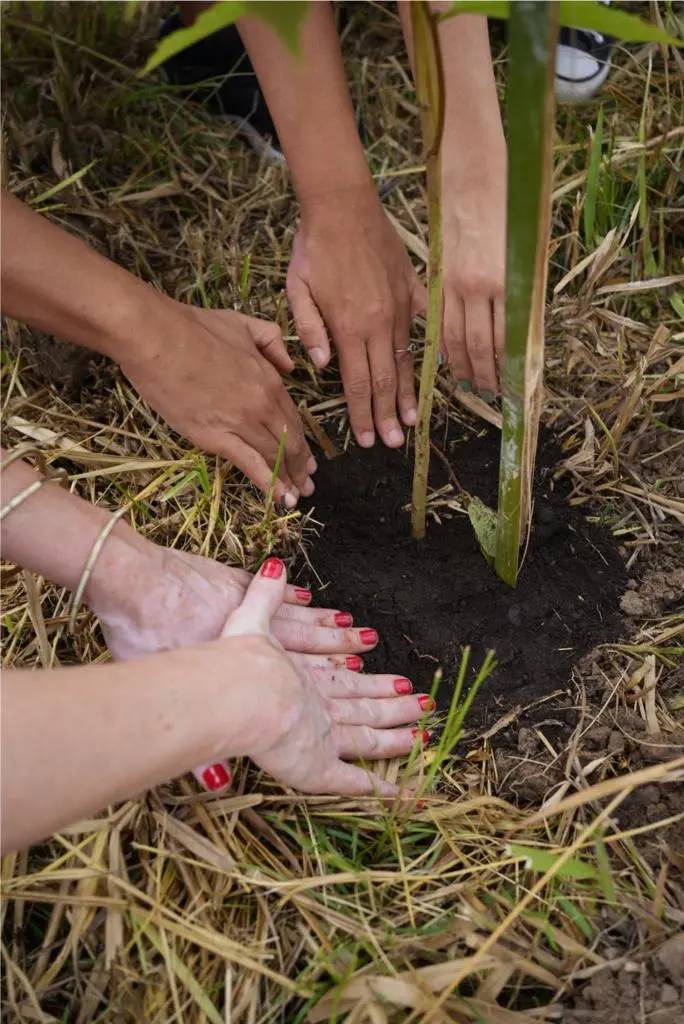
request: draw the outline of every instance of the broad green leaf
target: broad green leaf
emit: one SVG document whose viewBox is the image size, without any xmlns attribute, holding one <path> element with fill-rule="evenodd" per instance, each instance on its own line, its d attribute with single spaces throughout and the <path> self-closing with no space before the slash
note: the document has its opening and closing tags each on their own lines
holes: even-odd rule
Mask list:
<svg viewBox="0 0 684 1024">
<path fill-rule="evenodd" d="M 684 45 L 683 41 L 672 36 L 657 26 L 649 23 L 637 16 L 605 5 L 584 0 L 560 0 L 559 22 L 561 26 L 594 30 L 605 34 L 614 36 L 626 42 L 658 42 L 679 46 Z M 475 13 L 494 18 L 505 19 L 510 15 L 510 0 L 455 0 L 451 7 L 440 16 L 440 21 L 460 13 Z"/>
<path fill-rule="evenodd" d="M 506 847 L 511 856 L 518 858 L 524 858 L 528 868 L 541 874 L 545 873 L 555 866 L 562 852 L 554 853 L 547 850 L 515 843 L 511 843 Z M 595 879 L 598 873 L 594 866 L 577 858 L 571 858 L 564 862 L 559 868 L 556 874 L 558 878 L 571 878 L 576 880 L 589 879 Z"/>
<path fill-rule="evenodd" d="M 297 53 L 300 28 L 308 6 L 308 0 L 221 0 L 202 13 L 191 26 L 173 32 L 161 41 L 146 63 L 143 74 L 154 69 L 171 57 L 197 42 L 247 15 L 260 18 L 283 40 L 293 53 Z"/>
<path fill-rule="evenodd" d="M 496 513 L 475 496 L 468 505 L 468 516 L 475 532 L 483 552 L 489 561 L 494 559 L 496 547 L 496 538 L 497 518 Z"/>
</svg>

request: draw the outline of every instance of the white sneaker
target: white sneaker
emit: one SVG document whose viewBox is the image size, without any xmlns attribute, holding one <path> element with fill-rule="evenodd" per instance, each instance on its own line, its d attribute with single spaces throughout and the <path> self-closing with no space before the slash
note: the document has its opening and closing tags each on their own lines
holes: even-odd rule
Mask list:
<svg viewBox="0 0 684 1024">
<path fill-rule="evenodd" d="M 610 62 L 614 39 L 593 30 L 575 29 L 562 27 L 560 31 L 555 62 L 555 93 L 558 101 L 567 103 L 580 102 L 591 98 L 606 80 L 610 69 Z M 602 0 L 607 4 L 610 0 Z"/>
</svg>

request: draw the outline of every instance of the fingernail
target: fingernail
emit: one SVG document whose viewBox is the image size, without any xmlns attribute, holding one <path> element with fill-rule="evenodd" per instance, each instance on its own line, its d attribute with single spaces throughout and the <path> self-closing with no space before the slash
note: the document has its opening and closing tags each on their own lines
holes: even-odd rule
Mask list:
<svg viewBox="0 0 684 1024">
<path fill-rule="evenodd" d="M 401 677 L 394 680 L 394 686 L 395 690 L 398 695 L 407 695 L 412 693 L 412 683 L 407 678 Z"/>
<path fill-rule="evenodd" d="M 207 789 L 211 791 L 215 791 L 223 788 L 231 783 L 231 776 L 220 762 L 207 767 L 202 774 L 202 780 Z"/>
<path fill-rule="evenodd" d="M 316 473 L 318 466 L 316 459 L 312 456 L 308 461 L 306 467 L 308 473 L 311 474 Z"/>
<path fill-rule="evenodd" d="M 423 695 L 418 698 L 419 705 L 423 711 L 431 711 L 435 709 L 436 705 L 434 700 L 431 696 Z"/>
<path fill-rule="evenodd" d="M 375 436 L 373 432 L 368 431 L 360 433 L 358 440 L 359 445 L 364 448 L 368 448 L 373 446 L 375 441 Z"/>
<path fill-rule="evenodd" d="M 310 590 L 303 588 L 295 588 L 295 594 L 298 601 L 308 604 L 312 598 L 312 594 Z"/>
<path fill-rule="evenodd" d="M 346 665 L 347 669 L 357 672 L 363 668 L 363 662 L 361 658 L 357 655 L 346 656 Z"/>
<path fill-rule="evenodd" d="M 378 641 L 378 633 L 373 629 L 361 629 L 359 635 L 362 643 L 368 646 L 375 645 Z"/>
<path fill-rule="evenodd" d="M 419 735 L 423 744 L 423 745 L 427 745 L 431 738 L 429 730 L 420 730 L 415 727 L 412 731 L 412 735 L 415 740 Z"/>
<path fill-rule="evenodd" d="M 472 392 L 472 386 L 470 380 L 462 379 L 458 381 L 459 388 L 463 391 L 467 393 Z"/>
<path fill-rule="evenodd" d="M 415 426 L 417 419 L 417 412 L 416 408 L 409 408 L 404 412 L 403 417 L 403 421 L 406 426 Z"/>
<path fill-rule="evenodd" d="M 273 557 L 269 557 L 263 564 L 260 571 L 260 575 L 269 579 L 277 579 L 281 577 L 284 568 L 284 564 L 280 559 Z"/>
<path fill-rule="evenodd" d="M 287 508 L 292 509 L 296 507 L 298 498 L 293 494 L 291 492 L 287 492 L 284 497 L 284 503 Z"/>
<path fill-rule="evenodd" d="M 309 476 L 304 483 L 301 488 L 301 492 L 303 496 L 308 497 L 314 492 L 315 486 L 313 482 Z"/>
<path fill-rule="evenodd" d="M 317 368 L 322 368 L 325 363 L 326 355 L 324 350 L 320 347 L 313 347 L 308 350 L 311 360 Z"/>
<path fill-rule="evenodd" d="M 348 612 L 337 612 L 334 617 L 335 624 L 339 627 L 342 628 L 350 627 L 353 623 L 353 616 Z"/>
<path fill-rule="evenodd" d="M 491 404 L 494 400 L 494 393 L 487 389 L 481 389 L 479 393 L 482 400 L 486 402 L 487 404 Z"/>
<path fill-rule="evenodd" d="M 403 444 L 404 438 L 402 431 L 397 428 L 391 428 L 387 434 L 387 444 L 392 447 L 397 447 Z"/>
</svg>

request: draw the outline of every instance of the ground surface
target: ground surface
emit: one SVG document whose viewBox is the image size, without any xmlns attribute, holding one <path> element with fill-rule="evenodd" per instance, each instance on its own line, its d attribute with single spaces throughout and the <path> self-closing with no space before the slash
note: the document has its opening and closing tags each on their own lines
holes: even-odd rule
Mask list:
<svg viewBox="0 0 684 1024">
<path fill-rule="evenodd" d="M 568 483 L 553 481 L 559 453 L 547 437 L 540 453 L 535 492 L 535 519 L 521 577 L 515 590 L 502 583 L 484 559 L 470 522 L 463 509 L 432 506 L 440 519 L 430 521 L 425 542 L 413 541 L 410 529 L 411 453 L 376 446 L 370 453 L 351 446 L 339 459 L 321 462 L 311 514 L 324 525 L 308 553 L 310 564 L 322 583 L 319 601 L 353 610 L 358 622 L 372 622 L 382 636 L 380 645 L 367 660 L 368 667 L 383 666 L 409 677 L 422 692 L 429 692 L 435 670 L 440 666 L 444 672 L 438 705 L 448 709 L 464 646 L 471 646 L 471 678 L 489 649 L 495 650 L 497 666 L 473 707 L 473 716 L 484 729 L 514 705 L 526 706 L 568 686 L 573 666 L 600 641 L 618 640 L 622 625 L 619 600 L 627 585 L 624 564 L 610 530 L 587 522 L 585 515 L 567 505 Z M 494 429 L 465 430 L 456 423 L 449 429 L 435 429 L 435 442 L 457 473 L 461 487 L 495 507 L 498 477 L 499 435 Z M 435 490 L 451 482 L 444 463 L 433 457 L 431 485 Z"/>
<path fill-rule="evenodd" d="M 563 691 L 525 719 L 525 692 L 505 693 L 483 721 L 467 720 L 468 743 L 441 762 L 423 808 L 402 816 L 368 802 L 294 797 L 245 764 L 236 765 L 234 791 L 216 800 L 199 793 L 192 779 L 181 779 L 71 827 L 43 846 L 3 859 L 3 1024 L 12 1022 L 297 1024 L 313 1021 L 522 1024 L 563 1019 L 569 1024 L 672 1024 L 680 1010 L 684 913 L 681 759 L 684 422 L 681 409 L 682 299 L 682 58 L 655 45 L 619 47 L 602 97 L 585 108 L 558 111 L 547 320 L 545 420 L 559 451 L 543 448 L 540 514 L 553 478 L 552 520 L 538 524 L 520 584 L 555 558 L 573 574 L 535 636 L 521 642 L 539 593 L 507 598 L 513 622 L 465 524 L 459 486 L 452 480 L 430 493 L 430 537 L 457 540 L 462 556 L 449 575 L 462 603 L 436 632 L 428 611 L 445 603 L 444 575 L 454 557 L 451 540 L 431 570 L 398 580 L 395 526 L 407 496 L 403 457 L 373 450 L 361 474 L 354 450 L 320 469 L 315 516 L 323 524 L 326 549 L 298 514 L 275 518 L 276 548 L 305 574 L 307 553 L 321 577 L 333 579 L 350 610 L 387 635 L 385 610 L 395 603 L 415 647 L 437 659 L 474 637 L 476 615 L 511 684 L 519 683 L 539 641 L 553 637 L 553 658 L 570 628 L 578 655 L 549 670 L 545 683 Z M 284 169 L 262 163 L 228 126 L 183 100 L 159 78 L 137 78 L 158 29 L 159 5 L 128 6 L 75 3 L 3 7 L 3 181 L 44 214 L 177 299 L 260 314 L 283 322 L 298 368 L 288 386 L 342 452 L 350 442 L 338 371 L 313 375 L 287 320 L 284 281 L 298 211 Z M 132 519 L 138 531 L 159 542 L 253 568 L 264 555 L 263 503 L 231 466 L 193 451 L 145 408 L 121 372 L 103 361 L 44 360 L 50 342 L 8 321 L 2 360 L 3 442 L 36 444 L 50 466 L 67 468 L 74 490 L 112 510 L 133 498 Z M 389 5 L 351 4 L 345 30 L 346 65 L 370 164 L 387 209 L 400 223 L 419 272 L 424 273 L 426 211 L 415 105 L 395 11 Z M 68 594 L 9 568 L 2 574 L 4 665 L 31 669 L 107 658 L 98 624 L 82 612 L 74 636 L 66 628 Z M 459 484 L 492 501 L 496 443 L 477 439 L 483 424 L 454 400 L 447 374 L 440 375 L 435 414 L 469 439 L 449 453 Z M 341 517 L 370 540 L 364 571 L 382 556 L 385 571 L 368 587 L 352 547 L 340 540 Z M 434 764 L 434 748 L 414 761 L 379 766 L 414 789 Z M 605 616 L 581 631 L 570 615 L 579 581 Z M 417 644 L 408 601 L 424 592 L 426 636 Z M 606 563 L 580 547 L 588 536 L 615 569 L 615 544 L 624 568 L 599 587 Z M 502 99 L 505 85 L 504 35 L 493 29 L 496 70 Z M 601 102 L 605 134 L 596 170 L 589 158 Z M 407 641 L 397 636 L 390 657 L 417 667 Z M 579 559 L 559 560 L 572 526 Z M 544 594 L 558 585 L 556 565 L 541 577 Z M 363 513 L 363 495 L 380 480 L 372 512 Z M 343 579 L 329 552 L 358 572 Z M 668 4 L 653 4 L 649 15 L 668 20 Z"/>
</svg>

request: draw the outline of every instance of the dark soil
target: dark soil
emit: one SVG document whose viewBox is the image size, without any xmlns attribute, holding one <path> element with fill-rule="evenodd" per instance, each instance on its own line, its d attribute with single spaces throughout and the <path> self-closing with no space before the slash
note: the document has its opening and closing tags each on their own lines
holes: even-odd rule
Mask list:
<svg viewBox="0 0 684 1024">
<path fill-rule="evenodd" d="M 381 638 L 378 648 L 366 658 L 366 670 L 389 671 L 408 676 L 421 691 L 429 691 L 436 667 L 444 667 L 438 705 L 448 705 L 463 646 L 472 645 L 471 666 L 478 668 L 489 648 L 495 649 L 498 666 L 478 698 L 474 718 L 484 727 L 513 707 L 527 705 L 567 685 L 573 665 L 597 643 L 619 637 L 622 623 L 618 601 L 626 588 L 626 573 L 611 532 L 588 523 L 583 513 L 567 505 L 567 485 L 552 478 L 558 455 L 550 439 L 542 439 L 535 485 L 535 517 L 530 543 L 516 590 L 504 585 L 485 561 L 466 515 L 440 507 L 441 524 L 430 520 L 426 541 L 416 543 L 410 535 L 409 506 L 413 458 L 403 450 L 390 450 L 378 443 L 369 452 L 353 447 L 331 462 L 320 457 L 315 494 L 308 504 L 321 529 L 309 550 L 310 562 L 322 585 L 317 594 L 317 602 L 353 612 L 356 624 L 376 627 Z M 453 425 L 436 440 L 463 487 L 495 508 L 498 476 L 499 435 L 491 429 L 475 432 Z M 442 460 L 432 457 L 431 486 L 442 486 L 450 480 Z"/>
</svg>

